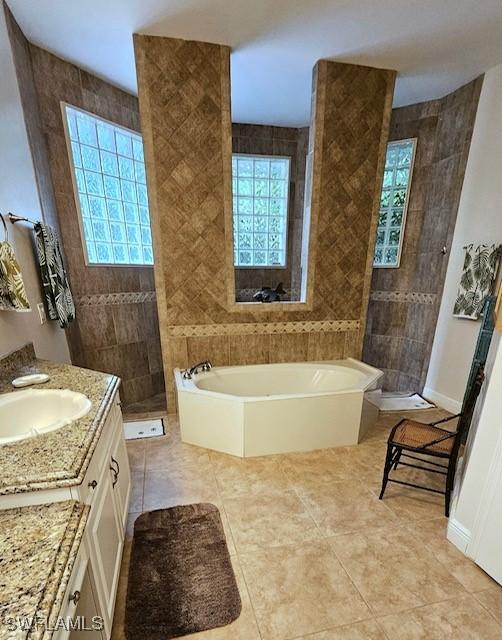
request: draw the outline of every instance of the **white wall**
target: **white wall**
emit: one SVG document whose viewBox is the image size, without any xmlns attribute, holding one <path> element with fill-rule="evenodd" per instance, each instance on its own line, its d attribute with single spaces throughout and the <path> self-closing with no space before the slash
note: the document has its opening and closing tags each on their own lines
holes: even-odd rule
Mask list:
<svg viewBox="0 0 502 640">
<path fill-rule="evenodd" d="M 495 333 L 491 345 L 486 368 L 486 377 L 472 422 L 464 456 L 457 475 L 454 497 L 448 529 L 448 538 L 468 555 L 476 560 L 481 550 L 479 544 L 486 525 L 486 519 L 490 517 L 493 500 L 500 501 L 500 496 L 494 496 L 493 492 L 502 477 L 502 434 L 501 427 L 502 405 L 502 337 L 500 333 Z M 485 569 L 490 572 L 491 558 L 485 559 L 489 561 Z M 499 531 L 502 523 L 498 522 Z"/>
<path fill-rule="evenodd" d="M 485 243 L 502 242 L 502 64 L 486 72 L 481 92 L 463 185 L 449 262 L 424 394 L 449 410 L 457 411 L 462 400 L 480 327 L 479 322 L 454 318 L 452 314 L 464 258 L 463 246 L 469 243 Z"/>
<path fill-rule="evenodd" d="M 2 6 L 0 5 L 0 203 L 0 212 L 5 215 L 9 211 L 36 219 L 42 216 L 32 159 L 23 114 L 20 96 L 13 59 Z M 11 311 L 0 311 L 0 357 L 30 341 L 34 343 L 36 353 L 40 357 L 60 361 L 70 361 L 67 342 L 64 331 L 59 328 L 56 322 L 49 322 L 42 326 L 39 322 L 35 304 L 42 301 L 38 274 L 31 244 L 31 229 L 27 226 L 14 226 L 7 222 L 9 229 L 9 239 L 13 245 L 21 267 L 32 311 L 28 313 L 19 313 Z M 3 227 L 0 222 L 0 241 L 4 238 Z"/>
</svg>

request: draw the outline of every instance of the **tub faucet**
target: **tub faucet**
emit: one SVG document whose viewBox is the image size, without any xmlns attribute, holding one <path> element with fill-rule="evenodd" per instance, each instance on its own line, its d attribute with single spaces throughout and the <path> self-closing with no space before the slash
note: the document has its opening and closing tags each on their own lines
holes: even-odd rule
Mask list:
<svg viewBox="0 0 502 640">
<path fill-rule="evenodd" d="M 212 368 L 212 364 L 209 360 L 205 360 L 195 365 L 190 368 L 183 371 L 183 379 L 190 379 L 201 370 L 204 371 L 208 371 Z"/>
</svg>

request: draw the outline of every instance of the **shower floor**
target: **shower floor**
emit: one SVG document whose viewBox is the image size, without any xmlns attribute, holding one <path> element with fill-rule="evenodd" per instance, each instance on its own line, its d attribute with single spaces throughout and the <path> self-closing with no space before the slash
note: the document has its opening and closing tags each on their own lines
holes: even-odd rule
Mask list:
<svg viewBox="0 0 502 640">
<path fill-rule="evenodd" d="M 128 405 L 123 408 L 123 416 L 124 422 L 127 422 L 152 419 L 165 417 L 167 414 L 167 409 L 166 394 L 162 393 L 150 397 L 142 401 Z"/>
</svg>

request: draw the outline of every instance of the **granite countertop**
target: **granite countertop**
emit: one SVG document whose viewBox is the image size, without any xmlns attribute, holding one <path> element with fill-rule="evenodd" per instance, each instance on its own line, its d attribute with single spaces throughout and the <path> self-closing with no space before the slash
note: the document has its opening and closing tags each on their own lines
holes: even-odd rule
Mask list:
<svg viewBox="0 0 502 640">
<path fill-rule="evenodd" d="M 82 482 L 120 382 L 116 376 L 80 368 L 66 364 L 55 363 L 35 358 L 32 344 L 27 346 L 0 360 L 0 394 L 15 391 L 11 384 L 13 378 L 30 373 L 47 373 L 50 377 L 50 381 L 34 388 L 49 389 L 68 389 L 85 394 L 92 402 L 91 410 L 87 415 L 56 431 L 0 446 L 0 495 L 78 485 Z"/>
<path fill-rule="evenodd" d="M 89 508 L 75 501 L 64 501 L 50 504 L 0 510 L 0 640 L 28 638 L 37 640 L 51 637 L 53 628 L 62 607 L 63 599 L 76 558 L 89 512 Z M 30 622 L 35 619 L 41 623 L 30 630 L 20 627 L 18 619 Z"/>
</svg>

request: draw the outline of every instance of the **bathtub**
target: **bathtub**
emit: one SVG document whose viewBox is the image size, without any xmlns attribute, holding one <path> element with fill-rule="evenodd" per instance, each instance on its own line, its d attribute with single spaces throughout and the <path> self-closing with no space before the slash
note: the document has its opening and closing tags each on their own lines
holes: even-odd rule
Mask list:
<svg viewBox="0 0 502 640">
<path fill-rule="evenodd" d="M 195 375 L 190 379 L 184 379 L 181 370 L 174 369 L 182 441 L 188 443 L 242 457 L 304 451 L 357 444 L 378 415 L 378 409 L 365 399 L 365 392 L 376 389 L 384 372 L 351 358 L 329 362 L 276 364 L 218 367 Z"/>
</svg>

